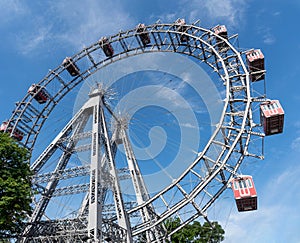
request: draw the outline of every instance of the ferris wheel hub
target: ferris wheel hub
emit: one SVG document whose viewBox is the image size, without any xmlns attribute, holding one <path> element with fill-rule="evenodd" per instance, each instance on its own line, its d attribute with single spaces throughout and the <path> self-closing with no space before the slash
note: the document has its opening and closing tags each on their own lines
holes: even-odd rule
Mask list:
<svg viewBox="0 0 300 243">
<path fill-rule="evenodd" d="M 89 94 L 90 99 L 92 97 L 98 96 L 103 97 L 106 92 L 106 91 L 101 83 L 97 83 L 97 86 L 92 88 L 91 87 L 91 92 Z"/>
</svg>

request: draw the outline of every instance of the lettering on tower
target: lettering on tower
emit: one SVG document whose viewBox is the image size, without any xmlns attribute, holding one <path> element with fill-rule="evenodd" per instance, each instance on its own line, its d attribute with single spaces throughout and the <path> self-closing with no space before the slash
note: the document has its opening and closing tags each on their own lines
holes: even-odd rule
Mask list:
<svg viewBox="0 0 300 243">
<path fill-rule="evenodd" d="M 95 175 L 96 171 L 95 168 L 92 172 L 92 176 L 91 187 L 91 203 L 94 203 L 95 201 Z"/>
</svg>

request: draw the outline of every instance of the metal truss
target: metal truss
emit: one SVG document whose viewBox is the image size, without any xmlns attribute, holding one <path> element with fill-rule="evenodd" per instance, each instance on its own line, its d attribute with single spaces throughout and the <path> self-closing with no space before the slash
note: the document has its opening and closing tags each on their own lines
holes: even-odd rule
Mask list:
<svg viewBox="0 0 300 243">
<path fill-rule="evenodd" d="M 33 178 L 34 184 L 45 184 L 35 209 L 21 238 L 22 242 L 67 242 L 71 239 L 76 242 L 87 240 L 110 240 L 132 242 L 145 235 L 148 242 L 163 242 L 166 238 L 197 218 L 202 217 L 208 221 L 207 210 L 226 189 L 229 181 L 235 174 L 246 156 L 263 159 L 263 149 L 259 152 L 252 152 L 251 140 L 263 139 L 264 135 L 260 128 L 260 121 L 256 121 L 252 107 L 258 102 L 265 100 L 265 95 L 256 95 L 253 91 L 249 72 L 245 63 L 245 54 L 236 48 L 237 35 L 226 38 L 215 34 L 212 30 L 201 27 L 198 22 L 191 24 L 186 24 L 180 29 L 176 23 L 158 23 L 146 26 L 143 32 L 149 34 L 150 42 L 144 45 L 136 28 L 120 32 L 106 38 L 115 51 L 111 57 L 99 58 L 103 45 L 97 42 L 85 48 L 71 58 L 79 68 L 79 74 L 75 76 L 66 76 L 67 70 L 63 64 L 50 71 L 38 84 L 46 89 L 51 85 L 50 98 L 43 106 L 37 106 L 32 96 L 28 93 L 22 101 L 18 102 L 9 122 L 12 134 L 16 128 L 24 133 L 23 145 L 32 150 L 42 127 L 52 111 L 65 95 L 79 84 L 105 66 L 131 56 L 152 52 L 173 52 L 193 57 L 200 63 L 206 63 L 219 78 L 218 82 L 224 86 L 226 94 L 221 118 L 213 134 L 204 148 L 193 161 L 182 161 L 190 165 L 181 175 L 162 191 L 150 197 L 145 186 L 124 128 L 120 127 L 119 133 L 125 148 L 129 171 L 133 174 L 132 178 L 136 195 L 136 205 L 129 209 L 125 207 L 118 182 L 120 178 L 114 166 L 114 150 L 117 146 L 107 128 L 104 109 L 113 116 L 111 110 L 106 106 L 103 91 L 93 95 L 83 108 L 79 111 L 31 166 L 36 175 Z M 45 221 L 44 212 L 50 198 L 67 193 L 80 193 L 87 190 L 88 185 L 89 189 L 81 210 L 87 212 L 86 217 L 54 221 Z M 67 163 L 74 152 L 90 150 L 92 154 L 91 166 L 87 167 L 67 168 Z M 106 219 L 102 206 L 106 193 L 104 186 L 113 191 L 115 216 Z M 90 181 L 84 184 L 57 189 L 58 182 L 68 178 L 87 175 L 89 173 Z M 176 215 L 181 218 L 181 226 L 167 235 L 163 226 L 165 220 Z M 43 166 L 57 151 L 61 152 L 60 158 L 53 172 L 41 173 Z M 83 131 L 90 114 L 97 120 L 91 131 Z M 79 145 L 79 139 L 92 137 L 90 144 Z M 186 187 L 185 181 L 193 177 L 194 187 Z M 168 194 L 177 191 L 177 197 L 173 201 L 168 200 Z M 186 211 L 190 211 L 189 218 L 180 217 Z M 137 215 L 141 215 L 139 221 L 132 221 Z M 153 205 L 161 205 L 158 213 Z M 103 170 L 110 175 L 105 180 Z M 181 36 L 185 36 L 186 41 L 182 41 Z M 106 155 L 101 160 L 100 153 Z"/>
</svg>

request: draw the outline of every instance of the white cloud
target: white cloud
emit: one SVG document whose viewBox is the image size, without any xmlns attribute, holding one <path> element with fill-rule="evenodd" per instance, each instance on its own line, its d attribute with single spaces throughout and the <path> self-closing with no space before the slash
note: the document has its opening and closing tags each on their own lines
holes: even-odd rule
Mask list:
<svg viewBox="0 0 300 243">
<path fill-rule="evenodd" d="M 276 220 L 278 213 L 283 210 L 277 206 L 273 206 L 275 207 L 261 208 L 258 211 L 241 213 L 236 212 L 230 216 L 228 226 L 227 224 L 227 229 L 225 229 L 226 234 L 226 238 L 225 242 L 227 243 L 242 242 L 246 243 L 259 242 L 271 242 L 272 238 L 268 238 L 271 236 L 272 237 Z"/>
<path fill-rule="evenodd" d="M 247 6 L 247 0 L 212 0 L 208 1 L 204 0 L 196 0 L 188 1 L 184 0 L 182 3 L 183 8 L 182 12 L 183 16 L 188 16 L 190 22 L 196 21 L 198 19 L 208 20 L 210 22 L 214 24 L 221 22 L 226 24 L 231 27 L 235 27 L 240 24 L 243 20 L 244 11 Z"/>
<path fill-rule="evenodd" d="M 300 121 L 297 121 L 292 125 L 296 128 L 294 129 L 296 132 L 297 137 L 292 140 L 291 145 L 292 150 L 296 151 L 300 151 L 300 135 L 299 137 L 300 132 L 299 127 L 300 129 Z"/>
<path fill-rule="evenodd" d="M 173 13 L 164 13 L 164 14 L 157 17 L 157 16 L 152 15 L 150 18 L 151 19 L 155 19 L 155 21 L 158 19 L 162 20 L 164 22 L 174 22 L 179 17 L 177 13 L 171 12 Z"/>
<path fill-rule="evenodd" d="M 270 45 L 276 42 L 276 39 L 272 32 L 271 28 L 263 28 L 261 31 L 261 35 L 263 38 L 263 42 L 268 45 Z"/>
<path fill-rule="evenodd" d="M 190 0 L 179 0 L 178 3 L 179 8 L 175 11 L 171 8 L 170 13 L 167 8 L 164 13 L 161 13 L 157 16 L 151 16 L 151 19 L 159 19 L 163 22 L 174 22 L 178 18 L 186 18 L 187 23 L 192 23 L 199 20 L 207 25 L 225 24 L 229 27 L 236 27 L 243 23 L 245 9 L 247 8 L 247 4 L 248 0 Z"/>
<path fill-rule="evenodd" d="M 179 90 L 175 90 L 175 91 L 169 88 L 161 88 L 160 90 L 155 93 L 154 93 L 153 97 L 154 96 L 161 100 L 162 103 L 168 103 L 172 104 L 172 108 L 173 106 L 175 110 L 173 112 L 177 111 L 177 112 L 181 110 L 182 109 L 191 109 L 190 105 L 187 102 L 184 97 L 182 97 Z"/>
<path fill-rule="evenodd" d="M 77 47 L 90 44 L 98 39 L 103 35 L 110 35 L 117 32 L 122 28 L 134 27 L 132 18 L 122 7 L 121 2 L 117 1 L 117 3 L 107 2 L 104 5 L 102 1 L 90 0 L 88 1 L 76 1 L 71 4 L 68 2 L 62 1 L 55 5 L 52 10 L 52 14 L 58 14 L 57 18 L 61 20 L 65 32 L 57 35 L 57 38 L 70 43 Z"/>
<path fill-rule="evenodd" d="M 42 27 L 38 28 L 33 32 L 29 35 L 24 33 L 18 39 L 18 45 L 20 52 L 24 55 L 26 55 L 39 48 L 41 48 L 45 46 L 45 42 L 49 41 L 50 40 L 52 35 L 51 32 L 51 26 L 45 27 L 47 26 L 40 26 Z"/>
<path fill-rule="evenodd" d="M 265 36 L 264 37 L 263 43 L 264 42 L 266 44 L 270 45 L 274 43 L 275 43 L 276 40 L 274 36 L 272 35 L 267 35 Z"/>
<path fill-rule="evenodd" d="M 79 50 L 84 46 L 90 45 L 105 35 L 111 35 L 118 32 L 121 29 L 133 28 L 136 23 L 127 11 L 125 11 L 121 1 L 113 2 L 106 2 L 104 5 L 102 1 L 93 0 L 81 1 L 73 1 L 71 5 L 69 2 L 63 1 L 51 2 L 53 1 L 45 1 L 42 5 L 34 4 L 30 7 L 23 4 L 16 0 L 13 4 L 7 4 L 11 10 L 6 10 L 7 14 L 19 12 L 22 13 L 22 20 L 25 24 L 17 32 L 17 45 L 21 53 L 25 55 L 35 51 L 44 50 L 53 50 L 59 47 L 66 47 L 72 52 Z"/>
<path fill-rule="evenodd" d="M 94 0 L 78 1 L 74 1 L 71 3 L 64 1 L 44 1 L 43 4 L 25 3 L 19 0 L 2 0 L 3 10 L 0 19 L 0 23 L 11 18 L 22 17 L 22 21 L 26 24 L 19 29 L 16 35 L 20 36 L 18 44 L 21 53 L 27 54 L 36 50 L 49 49 L 55 50 L 58 47 L 67 47 L 72 52 L 80 49 L 85 45 L 91 44 L 104 35 L 110 35 L 116 33 L 121 29 L 134 28 L 138 22 L 132 14 L 126 10 L 126 5 L 128 1 L 123 2 L 119 0 L 111 2 L 106 2 Z M 228 25 L 235 26 L 241 22 L 244 11 L 247 5 L 245 0 L 229 0 L 225 1 L 213 0 L 208 1 L 202 0 L 182 0 L 176 5 L 180 8 L 170 10 L 167 8 L 155 18 L 154 16 L 149 16 L 150 19 L 156 19 L 160 18 L 163 22 L 168 22 L 176 20 L 179 16 L 186 17 L 188 22 L 192 22 L 198 19 L 208 20 L 209 24 L 216 24 L 220 22 Z M 266 40 L 270 42 L 270 38 Z"/>
<path fill-rule="evenodd" d="M 293 150 L 295 150 L 299 151 L 300 149 L 300 137 L 297 137 L 297 138 L 293 140 L 291 146 Z"/>
<path fill-rule="evenodd" d="M 24 3 L 23 1 L 17 0 L 1 0 L 0 4 L 1 6 L 0 25 L 6 24 L 10 22 L 15 19 L 25 15 L 29 13 L 29 9 L 28 8 Z"/>
<path fill-rule="evenodd" d="M 275 43 L 276 41 L 275 32 L 274 32 L 272 27 L 268 24 L 266 23 L 269 23 L 263 20 L 266 18 L 274 19 L 281 14 L 278 12 L 270 13 L 269 9 L 264 9 L 264 8 L 256 12 L 255 15 L 256 20 L 260 23 L 257 28 L 257 36 L 261 38 L 264 44 L 269 45 L 271 45 Z"/>
<path fill-rule="evenodd" d="M 196 127 L 198 130 L 198 127 L 199 129 L 198 124 L 194 125 L 190 123 L 181 123 L 180 126 L 184 126 L 183 127 L 195 129 Z"/>
<path fill-rule="evenodd" d="M 239 15 L 241 10 L 240 8 L 240 4 L 244 2 L 242 1 L 233 1 L 235 0 L 227 1 L 212 0 L 208 1 L 205 1 L 205 5 L 204 5 L 207 9 L 208 11 L 210 16 L 218 18 L 224 18 L 228 20 L 231 24 L 236 24 L 237 20 L 240 16 Z"/>
<path fill-rule="evenodd" d="M 300 128 L 300 121 L 298 121 L 294 123 L 294 125 L 296 128 Z"/>
</svg>

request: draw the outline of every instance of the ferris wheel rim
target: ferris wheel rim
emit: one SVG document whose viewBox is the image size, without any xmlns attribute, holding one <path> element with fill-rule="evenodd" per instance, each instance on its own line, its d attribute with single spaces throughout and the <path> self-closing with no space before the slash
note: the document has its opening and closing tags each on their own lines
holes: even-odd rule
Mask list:
<svg viewBox="0 0 300 243">
<path fill-rule="evenodd" d="M 140 45 L 136 53 L 128 54 L 130 51 L 122 53 L 116 54 L 110 58 L 107 58 L 91 66 L 70 81 L 69 86 L 65 87 L 54 95 L 52 101 L 47 103 L 38 117 L 45 117 L 40 124 L 39 129 L 30 148 L 33 150 L 38 133 L 42 127 L 48 116 L 63 97 L 75 87 L 102 68 L 115 62 L 134 55 L 142 55 L 149 52 L 162 52 L 167 51 L 176 52 L 176 48 L 167 50 L 160 49 L 163 45 L 156 44 L 158 49 L 149 49 Z M 226 39 L 218 36 L 220 38 L 225 42 L 232 52 L 234 52 L 242 67 L 247 96 L 246 101 L 246 107 L 243 116 L 243 122 L 237 137 L 235 141 L 231 145 L 230 152 L 226 155 L 226 159 L 219 165 L 217 170 L 204 180 L 205 182 L 200 185 L 190 193 L 191 197 L 185 201 L 189 203 L 205 186 L 209 184 L 224 167 L 234 148 L 242 134 L 248 134 L 247 139 L 250 139 L 250 133 L 247 133 L 245 128 L 246 120 L 251 112 L 251 99 L 249 73 L 243 60 L 240 52 L 236 50 L 234 46 Z M 189 33 L 185 33 L 189 38 L 207 45 L 212 53 L 215 57 L 215 59 L 220 61 L 225 74 L 223 76 L 219 73 L 219 69 L 214 67 L 210 62 L 203 60 L 209 66 L 215 70 L 226 84 L 226 98 L 224 101 L 224 106 L 220 121 L 211 137 L 207 143 L 201 155 L 199 155 L 195 161 L 191 163 L 188 169 L 193 168 L 202 158 L 211 145 L 214 138 L 219 132 L 222 127 L 226 115 L 226 111 L 229 105 L 230 93 L 231 93 L 229 85 L 230 80 L 226 67 L 225 61 L 217 49 L 216 45 L 214 46 L 209 43 L 205 43 L 201 36 L 195 36 Z M 164 27 L 174 28 L 174 24 L 163 24 L 158 23 L 146 26 L 147 30 L 154 36 L 154 33 L 172 33 L 179 36 L 182 32 L 173 29 L 169 30 L 163 29 Z M 166 188 L 149 199 L 146 203 L 136 207 L 128 211 L 129 214 L 138 210 L 153 202 L 157 198 L 165 192 L 176 185 L 189 172 L 187 170 Z M 91 52 L 101 50 L 100 42 L 96 42 L 89 47 L 83 49 L 72 57 L 75 63 L 80 60 L 86 57 L 91 60 L 89 56 Z M 26 104 L 20 114 L 21 118 L 19 117 L 15 118 L 16 109 L 9 121 L 14 123 L 14 128 L 16 128 L 26 110 L 30 105 L 34 98 L 28 93 L 20 103 Z M 46 77 L 37 84 L 45 87 L 64 71 L 67 69 L 61 65 L 60 65 L 49 73 Z M 127 38 L 135 36 L 138 40 L 138 34 L 135 32 L 136 28 L 108 37 L 111 43 L 119 42 Z M 215 37 L 217 36 L 212 30 L 210 30 L 191 24 L 193 25 L 187 25 L 188 28 L 193 28 Z M 162 217 L 156 224 L 160 223 L 174 213 L 174 211 L 178 210 L 178 207 L 173 207 L 164 215 Z M 194 52 L 185 53 L 183 52 L 178 52 L 181 54 L 185 54 L 189 56 L 193 56 Z M 180 46 L 181 42 L 177 42 L 178 46 Z M 227 184 L 221 188 L 226 188 Z M 140 233 L 137 230 L 135 234 Z M 127 37 L 124 33 L 128 33 Z M 184 207 L 183 203 L 180 207 Z M 63 93 L 65 88 L 66 89 L 65 93 Z M 47 110 L 48 113 L 44 114 Z M 161 27 L 162 29 L 156 29 Z"/>
</svg>

